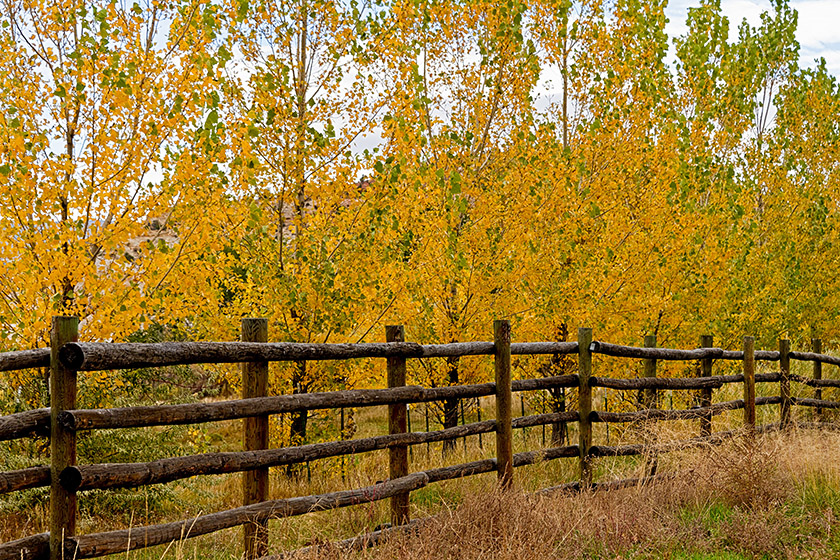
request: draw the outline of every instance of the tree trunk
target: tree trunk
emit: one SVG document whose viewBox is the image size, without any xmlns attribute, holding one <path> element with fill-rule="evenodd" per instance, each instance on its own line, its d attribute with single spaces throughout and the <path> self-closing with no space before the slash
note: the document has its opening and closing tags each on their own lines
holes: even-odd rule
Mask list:
<svg viewBox="0 0 840 560">
<path fill-rule="evenodd" d="M 307 434 L 308 410 L 304 410 L 291 413 L 290 434 L 290 446 L 302 445 L 306 442 Z M 297 361 L 292 377 L 293 394 L 307 393 L 306 374 L 306 361 Z M 287 466 L 286 471 L 288 476 L 296 476 L 300 474 L 300 464 L 292 464 Z"/>
<path fill-rule="evenodd" d="M 554 388 L 549 390 L 551 397 L 550 401 L 552 413 L 566 412 L 566 401 L 565 388 Z M 560 446 L 567 445 L 567 427 L 566 422 L 558 422 L 552 424 L 551 443 L 552 446 Z"/>
<path fill-rule="evenodd" d="M 458 426 L 458 411 L 459 399 L 452 398 L 450 399 L 445 399 L 443 405 L 443 414 L 444 418 L 443 425 L 444 429 Z M 459 382 L 459 357 L 447 358 L 448 377 L 449 385 L 457 385 Z M 455 449 L 456 445 L 456 440 L 448 440 L 444 442 L 443 449 L 445 454 Z"/>
</svg>

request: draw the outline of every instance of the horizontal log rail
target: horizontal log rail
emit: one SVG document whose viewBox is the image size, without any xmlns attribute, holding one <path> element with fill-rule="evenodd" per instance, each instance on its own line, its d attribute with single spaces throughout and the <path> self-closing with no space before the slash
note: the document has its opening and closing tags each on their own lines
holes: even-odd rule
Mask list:
<svg viewBox="0 0 840 560">
<path fill-rule="evenodd" d="M 570 342 L 535 342 L 511 343 L 511 355 L 545 355 L 554 354 L 559 355 L 578 354 L 578 341 L 572 341 Z"/>
<path fill-rule="evenodd" d="M 790 379 L 811 387 L 829 387 L 840 388 L 840 379 L 818 379 L 808 378 L 797 375 L 791 375 Z"/>
<path fill-rule="evenodd" d="M 801 398 L 791 397 L 791 403 L 795 405 L 808 407 L 827 408 L 835 409 L 840 408 L 840 402 L 809 398 Z"/>
<path fill-rule="evenodd" d="M 579 383 L 579 376 L 576 374 L 528 379 L 513 380 L 511 384 L 511 388 L 513 392 L 530 391 L 564 387 L 569 388 L 574 387 L 578 387 Z M 495 384 L 492 385 L 495 393 Z M 436 398 L 430 400 L 440 400 Z"/>
<path fill-rule="evenodd" d="M 16 491 L 38 487 L 49 486 L 51 479 L 50 467 L 46 466 L 36 466 L 18 470 L 0 472 L 0 495 Z"/>
<path fill-rule="evenodd" d="M 79 371 L 126 369 L 207 363 L 234 363 L 268 361 L 331 360 L 341 359 L 403 357 L 424 358 L 422 345 L 411 342 L 343 344 L 217 342 L 109 343 L 82 342 L 66 344 L 59 350 L 59 358 L 65 367 Z M 456 345 L 446 345 L 453 355 L 488 354 L 492 352 L 492 343 L 473 342 Z"/>
<path fill-rule="evenodd" d="M 79 536 L 66 539 L 64 551 L 65 558 L 90 558 L 125 552 L 195 537 L 248 523 L 276 518 L 296 516 L 312 512 L 345 507 L 382 500 L 397 494 L 422 488 L 429 483 L 429 476 L 421 472 L 363 488 L 340 491 L 318 495 L 272 500 L 175 522 Z"/>
<path fill-rule="evenodd" d="M 429 388 L 410 386 L 382 389 L 363 389 L 254 398 L 208 403 L 195 403 L 172 405 L 161 405 L 104 409 L 86 409 L 61 412 L 58 421 L 68 430 L 106 429 L 201 423 L 299 411 L 336 408 L 377 406 L 386 404 L 427 402 L 452 398 L 472 398 L 494 395 L 496 390 L 495 382 L 482 384 Z M 573 387 L 579 383 L 575 374 L 554 377 L 512 381 L 512 391 L 534 390 L 555 387 Z"/>
<path fill-rule="evenodd" d="M 718 403 L 706 407 L 698 407 L 689 409 L 677 410 L 648 409 L 637 411 L 620 413 L 616 412 L 592 411 L 589 417 L 591 422 L 620 423 L 647 421 L 661 421 L 695 419 L 704 418 L 710 414 L 715 415 L 732 410 L 743 409 L 745 405 L 742 399 Z M 755 398 L 757 406 L 781 403 L 781 397 L 772 396 Z"/>
<path fill-rule="evenodd" d="M 476 341 L 445 344 L 425 345 L 409 342 L 338 344 L 224 342 L 103 343 L 85 342 L 65 344 L 59 351 L 59 358 L 65 367 L 79 371 L 92 371 L 209 363 L 236 363 L 262 361 L 333 360 L 367 358 L 425 358 L 456 357 L 493 354 L 495 346 L 493 342 Z M 511 344 L 511 355 L 573 354 L 578 352 L 577 342 L 532 342 Z"/>
<path fill-rule="evenodd" d="M 579 412 L 576 410 L 556 413 L 548 413 L 528 416 L 524 416 L 513 418 L 511 426 L 515 429 L 566 422 L 575 422 L 579 421 Z"/>
<path fill-rule="evenodd" d="M 141 463 L 106 463 L 66 467 L 59 476 L 62 486 L 69 491 L 114 488 L 131 488 L 174 481 L 199 475 L 222 474 L 298 463 L 331 457 L 360 453 L 407 445 L 415 445 L 449 440 L 496 431 L 496 420 L 488 420 L 431 432 L 415 432 L 377 436 L 367 438 L 310 444 L 299 446 L 255 451 L 210 453 L 164 459 Z M 514 418 L 512 424 L 515 429 L 577 420 L 577 410 L 561 413 L 551 413 Z"/>
<path fill-rule="evenodd" d="M 37 409 L 0 416 L 0 441 L 17 439 L 33 435 L 44 436 L 48 436 L 50 429 L 50 408 Z"/>
<path fill-rule="evenodd" d="M 601 341 L 594 341 L 590 346 L 590 352 L 609 356 L 620 357 L 665 360 L 680 360 L 684 361 L 701 359 L 706 358 L 719 358 L 723 356 L 724 350 L 720 348 L 701 348 L 689 350 L 661 348 L 636 347 L 613 344 Z"/>
<path fill-rule="evenodd" d="M 725 383 L 719 377 L 683 378 L 644 377 L 640 378 L 622 379 L 604 377 L 592 376 L 589 381 L 590 387 L 602 387 L 620 390 L 659 389 L 690 389 L 713 388 L 720 388 Z"/>
<path fill-rule="evenodd" d="M 793 351 L 788 354 L 791 359 L 802 361 L 810 361 L 836 365 L 840 365 L 840 357 L 825 355 L 827 354 L 822 354 L 810 352 L 799 352 Z"/>
<path fill-rule="evenodd" d="M 699 407 L 691 409 L 677 410 L 648 409 L 630 412 L 616 412 L 594 411 L 590 414 L 590 421 L 594 422 L 615 423 L 626 423 L 648 421 L 660 421 L 694 419 L 706 417 L 710 414 L 715 415 L 731 410 L 744 409 L 744 401 L 740 399 L 722 403 L 718 403 L 708 407 Z"/>
<path fill-rule="evenodd" d="M 287 517 L 382 500 L 397 494 L 419 489 L 433 482 L 491 472 L 496 469 L 496 459 L 480 461 L 419 472 L 364 488 L 303 497 L 272 500 L 175 522 L 79 536 L 67 539 L 64 551 L 65 557 L 82 559 L 97 557 L 144 548 L 195 537 L 244 524 L 274 518 Z M 556 458 L 577 456 L 578 446 L 569 446 L 514 454 L 514 466 L 518 467 Z"/>
<path fill-rule="evenodd" d="M 743 351 L 727 351 L 720 348 L 700 348 L 688 350 L 678 349 L 640 347 L 626 346 L 608 343 L 601 341 L 594 341 L 590 346 L 590 352 L 617 357 L 681 361 L 692 361 L 707 358 L 729 360 L 743 360 Z M 780 355 L 778 351 L 755 351 L 755 359 L 761 361 L 780 361 Z"/>
<path fill-rule="evenodd" d="M 37 368 L 49 367 L 51 351 L 49 347 L 36 349 L 6 352 L 0 353 L 0 371 L 10 371 Z"/>
<path fill-rule="evenodd" d="M 42 560 L 49 557 L 49 533 L 41 533 L 39 534 L 30 536 L 0 544 L 0 560 Z"/>
<path fill-rule="evenodd" d="M 730 375 L 692 378 L 676 378 L 648 377 L 624 379 L 594 376 L 590 378 L 590 386 L 610 388 L 620 390 L 661 389 L 666 390 L 689 390 L 707 388 L 719 388 L 726 384 L 743 383 L 744 379 L 743 373 Z M 755 382 L 779 382 L 782 376 L 779 372 L 755 374 Z"/>
</svg>

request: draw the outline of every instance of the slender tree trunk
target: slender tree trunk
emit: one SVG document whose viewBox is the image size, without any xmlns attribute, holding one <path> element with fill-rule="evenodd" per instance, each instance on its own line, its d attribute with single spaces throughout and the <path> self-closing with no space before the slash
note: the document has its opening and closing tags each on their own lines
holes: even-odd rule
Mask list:
<svg viewBox="0 0 840 560">
<path fill-rule="evenodd" d="M 308 410 L 290 413 L 290 445 L 300 445 L 306 442 L 307 436 Z M 292 377 L 293 389 L 293 394 L 299 394 L 308 392 L 308 387 L 306 381 L 306 361 L 297 361 Z M 286 471 L 288 476 L 296 476 L 300 474 L 300 464 L 287 465 Z"/>
<path fill-rule="evenodd" d="M 551 397 L 550 401 L 552 413 L 560 413 L 566 411 L 566 401 L 565 388 L 554 388 L 550 390 Z M 558 422 L 552 424 L 551 443 L 554 446 L 559 446 L 566 445 L 567 435 L 567 427 L 566 422 Z"/>
<path fill-rule="evenodd" d="M 452 428 L 458 426 L 458 413 L 459 399 L 445 399 L 443 405 L 444 418 L 443 425 L 444 428 Z M 447 358 L 447 370 L 449 385 L 457 385 L 459 382 L 459 357 Z M 456 446 L 456 440 L 445 440 L 443 446 L 444 454 L 454 450 Z"/>
</svg>

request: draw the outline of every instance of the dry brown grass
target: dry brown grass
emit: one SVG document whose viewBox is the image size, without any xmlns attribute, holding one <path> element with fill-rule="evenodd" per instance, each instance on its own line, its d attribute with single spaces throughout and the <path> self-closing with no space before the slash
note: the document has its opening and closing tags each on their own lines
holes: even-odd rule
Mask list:
<svg viewBox="0 0 840 560">
<path fill-rule="evenodd" d="M 758 438 L 754 446 L 739 439 L 721 447 L 671 453 L 659 457 L 660 472 L 684 472 L 682 477 L 657 486 L 579 495 L 534 496 L 535 490 L 576 479 L 576 460 L 551 461 L 516 470 L 518 489 L 509 493 L 496 492 L 493 474 L 435 484 L 412 494 L 412 518 L 436 516 L 412 535 L 394 537 L 378 548 L 352 554 L 326 548 L 310 558 L 410 558 L 415 559 L 478 558 L 659 558 L 725 560 L 736 558 L 840 558 L 840 538 L 833 527 L 840 512 L 840 435 L 829 432 L 804 431 Z M 107 501 L 100 510 L 84 509 L 79 525 L 81 534 L 174 520 L 239 506 L 240 478 L 236 475 L 200 477 L 170 484 L 167 499 L 150 508 L 143 502 L 122 497 L 121 504 L 138 504 L 109 512 Z M 383 502 L 270 522 L 271 549 L 279 551 L 356 536 L 388 521 L 388 503 Z M 311 482 L 303 469 L 299 478 L 284 477 L 280 469 L 272 469 L 271 498 L 320 493 L 370 484 L 387 477 L 387 454 L 379 451 L 346 458 L 343 482 L 339 458 L 313 462 Z M 241 529 L 232 530 L 121 556 L 131 559 L 190 558 L 239 558 L 241 554 Z M 600 458 L 596 463 L 598 481 L 640 476 L 645 468 L 638 458 Z M 0 533 L 10 526 L 9 539 L 43 530 L 44 509 L 29 511 L 0 523 Z M 492 434 L 487 434 L 482 450 L 473 436 L 465 449 L 461 441 L 446 463 L 451 464 L 493 456 Z M 668 441 L 697 435 L 697 422 L 657 423 L 652 440 Z M 384 432 L 385 412 L 379 407 L 358 411 L 359 437 Z M 441 466 L 440 446 L 416 446 L 413 451 L 412 471 Z M 540 428 L 515 433 L 515 452 L 541 447 Z M 610 427 L 610 444 L 639 440 L 641 426 Z M 738 410 L 715 418 L 716 432 L 740 425 Z M 762 407 L 758 417 L 767 423 L 777 418 L 777 407 Z M 238 439 L 237 426 L 225 426 L 224 440 Z M 595 439 L 606 444 L 606 425 L 597 425 Z M 83 494 L 80 500 L 91 502 L 89 494 Z M 577 443 L 574 430 L 570 442 Z M 739 398 L 734 394 L 719 399 Z"/>
<path fill-rule="evenodd" d="M 460 504 L 447 507 L 437 517 L 408 534 L 394 536 L 378 547 L 354 554 L 328 548 L 305 557 L 318 560 L 340 558 L 436 560 L 445 559 L 479 559 L 670 558 L 840 558 L 840 539 L 835 535 L 834 522 L 840 512 L 840 436 L 834 433 L 803 431 L 785 435 L 770 435 L 751 442 L 740 440 L 721 447 L 681 453 L 667 462 L 683 466 L 684 476 L 662 484 L 608 492 L 542 496 L 516 490 L 508 492 L 495 491 L 466 495 Z"/>
</svg>

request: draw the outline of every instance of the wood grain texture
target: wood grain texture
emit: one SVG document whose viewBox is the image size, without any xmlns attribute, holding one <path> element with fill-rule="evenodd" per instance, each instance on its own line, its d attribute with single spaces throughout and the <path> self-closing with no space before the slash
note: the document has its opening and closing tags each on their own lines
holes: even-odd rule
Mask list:
<svg viewBox="0 0 840 560">
<path fill-rule="evenodd" d="M 796 375 L 791 375 L 790 380 L 798 382 L 811 387 L 820 388 L 831 387 L 840 388 L 840 379 L 815 379 L 803 377 Z"/>
<path fill-rule="evenodd" d="M 706 357 L 701 359 L 699 373 L 701 379 L 708 379 L 712 378 L 713 358 Z M 699 407 L 709 407 L 712 403 L 712 386 L 701 388 L 699 392 Z M 708 414 L 700 419 L 700 436 L 709 436 L 712 432 L 712 415 Z M 711 348 L 715 346 L 712 335 L 702 335 L 700 339 L 700 348 Z"/>
<path fill-rule="evenodd" d="M 476 341 L 445 344 L 422 345 L 410 342 L 392 343 L 324 344 L 300 343 L 276 343 L 257 345 L 246 342 L 172 342 L 150 343 L 75 343 L 62 348 L 60 355 L 66 366 L 81 371 L 105 370 L 206 363 L 232 363 L 262 361 L 287 361 L 398 357 L 411 358 L 456 357 L 474 355 L 493 355 L 495 343 L 488 341 Z M 512 344 L 510 352 L 515 355 L 572 354 L 577 352 L 577 342 L 529 342 Z M 8 357 L 9 369 L 21 369 L 25 367 L 37 367 L 41 360 L 48 364 L 40 349 Z M 0 356 L 0 367 L 4 364 Z"/>
<path fill-rule="evenodd" d="M 715 415 L 730 410 L 744 409 L 744 401 L 739 399 L 715 404 L 708 407 L 702 407 L 680 410 L 667 410 L 649 409 L 638 411 L 622 413 L 616 413 L 600 411 L 592 411 L 589 416 L 591 422 L 623 423 L 656 420 L 661 421 L 695 419 L 700 418 L 709 413 Z M 780 397 L 761 397 L 756 399 L 756 405 L 780 404 Z"/>
<path fill-rule="evenodd" d="M 27 437 L 32 435 L 45 436 L 49 436 L 50 432 L 50 420 L 51 412 L 49 408 L 41 408 L 12 414 L 3 416 L 0 416 L 0 441 L 11 440 Z"/>
<path fill-rule="evenodd" d="M 494 325 L 494 342 L 495 346 L 494 363 L 496 387 L 496 450 L 498 479 L 502 487 L 506 488 L 510 487 L 513 481 L 513 446 L 512 423 L 511 342 L 511 330 L 509 320 L 495 320 Z"/>
<path fill-rule="evenodd" d="M 63 560 L 63 545 L 75 534 L 77 506 L 75 493 L 64 488 L 59 481 L 59 475 L 65 468 L 76 464 L 76 434 L 59 423 L 58 418 L 63 411 L 76 408 L 77 385 L 77 372 L 73 369 L 65 367 L 58 358 L 59 350 L 63 345 L 78 341 L 78 318 L 58 316 L 52 318 L 51 333 L 50 393 L 51 415 L 50 449 L 51 465 L 50 504 L 50 560 Z"/>
<path fill-rule="evenodd" d="M 744 427 L 750 433 L 754 433 L 756 424 L 756 398 L 755 375 L 755 361 L 754 357 L 755 347 L 755 338 L 748 336 L 744 338 L 744 353 L 743 368 L 744 382 L 743 386 L 744 404 Z"/>
<path fill-rule="evenodd" d="M 408 445 L 394 445 L 389 448 L 389 475 L 392 480 L 409 475 Z M 388 357 L 386 366 L 388 388 L 404 387 L 406 383 L 406 359 L 401 357 Z M 410 522 L 409 505 L 409 492 L 393 495 L 390 500 L 391 518 L 392 525 L 402 525 Z M 388 422 L 390 435 L 407 433 L 407 407 L 405 403 L 388 404 Z M 386 342 L 404 342 L 404 327 L 400 325 L 385 326 Z"/>
<path fill-rule="evenodd" d="M 840 408 L 840 402 L 824 400 L 820 400 L 807 398 L 801 398 L 791 397 L 791 404 L 800 406 L 824 408 L 828 408 L 835 409 Z"/>
<path fill-rule="evenodd" d="M 590 386 L 595 387 L 604 387 L 621 390 L 654 390 L 658 389 L 669 390 L 689 390 L 707 388 L 719 388 L 723 386 L 724 381 L 716 378 L 667 378 L 647 377 L 628 379 L 622 379 L 592 376 L 590 379 Z"/>
<path fill-rule="evenodd" d="M 49 557 L 49 541 L 50 537 L 49 533 L 41 533 L 0 544 L 0 560 L 43 560 Z"/>
<path fill-rule="evenodd" d="M 268 360 L 253 362 L 246 362 L 241 364 L 242 386 L 242 399 L 267 397 L 268 383 Z M 242 472 L 243 506 L 266 501 L 269 495 L 269 477 L 268 466 Z M 269 433 L 269 415 L 256 416 L 243 419 L 243 447 L 246 452 L 268 449 Z M 243 541 L 246 560 L 252 560 L 268 553 L 268 527 L 266 519 L 243 525 Z M 261 318 L 241 318 L 241 341 L 246 342 L 266 343 L 268 339 L 268 320 Z"/>
<path fill-rule="evenodd" d="M 619 345 L 599 341 L 591 342 L 591 352 L 610 356 L 632 358 L 685 361 L 696 360 L 703 358 L 719 358 L 723 356 L 723 349 L 717 348 L 702 348 L 687 350 L 677 349 L 646 347 L 635 347 Z"/>
<path fill-rule="evenodd" d="M 51 480 L 51 468 L 48 466 L 36 466 L 29 468 L 11 471 L 0 472 L 0 494 L 4 494 L 25 489 L 39 487 L 50 486 Z"/>
<path fill-rule="evenodd" d="M 580 485 L 586 489 L 592 484 L 592 465 L 589 451 L 592 444 L 592 428 L 590 415 L 592 411 L 592 392 L 590 381 L 592 370 L 592 354 L 591 350 L 592 340 L 592 330 L 588 328 L 579 328 L 578 335 L 579 350 L 578 363 L 579 386 L 578 391 L 579 433 L 579 469 Z"/>
<path fill-rule="evenodd" d="M 812 352 L 790 352 L 788 358 L 801 361 L 811 361 L 834 365 L 840 365 L 840 357 L 826 355 L 816 351 Z"/>
<path fill-rule="evenodd" d="M 0 371 L 8 371 L 50 367 L 51 348 L 40 348 L 38 349 L 6 352 L 0 353 Z"/>
</svg>

